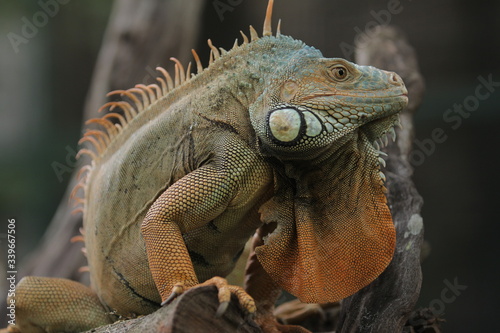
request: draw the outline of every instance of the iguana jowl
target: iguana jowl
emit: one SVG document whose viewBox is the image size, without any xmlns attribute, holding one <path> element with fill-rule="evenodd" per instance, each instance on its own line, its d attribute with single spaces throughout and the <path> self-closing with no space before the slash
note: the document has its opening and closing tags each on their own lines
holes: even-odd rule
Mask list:
<svg viewBox="0 0 500 333">
<path fill-rule="evenodd" d="M 101 125 L 102 130 L 89 130 L 81 141 L 91 142 L 95 148 L 81 151 L 93 156 L 92 165 L 84 168 L 82 180 L 76 190 L 84 187 L 84 236 L 91 278 L 91 288 L 63 279 L 27 277 L 19 283 L 17 291 L 17 328 L 22 332 L 81 331 L 111 322 L 110 312 L 125 317 L 150 313 L 182 292 L 201 283 L 218 285 L 222 310 L 232 291 L 250 312 L 257 310 L 257 320 L 269 333 L 279 326 L 272 319 L 269 305 L 278 288 L 287 290 L 305 302 L 333 302 L 349 296 L 375 279 L 391 261 L 395 243 L 395 232 L 384 192 L 383 175 L 380 171 L 380 145 L 398 122 L 398 114 L 407 103 L 407 90 L 397 74 L 354 64 L 340 58 L 326 58 L 317 50 L 278 32 L 273 37 L 270 26 L 273 1 L 269 0 L 262 38 L 251 28 L 251 41 L 243 34 L 244 41 L 227 52 L 211 45 L 210 66 L 204 69 L 194 51 L 198 74 L 192 77 L 176 59 L 174 80 L 164 69 L 158 85 L 138 85 L 130 90 L 112 92 L 129 98 L 130 102 L 109 102 L 104 107 L 121 108 L 123 115 L 112 113 L 89 122 Z M 248 269 L 250 273 L 246 290 L 227 284 L 223 278 L 232 270 L 245 244 L 256 231 L 255 246 Z M 58 305 L 57 313 L 45 309 Z M 108 118 L 117 118 L 114 125 Z"/>
</svg>

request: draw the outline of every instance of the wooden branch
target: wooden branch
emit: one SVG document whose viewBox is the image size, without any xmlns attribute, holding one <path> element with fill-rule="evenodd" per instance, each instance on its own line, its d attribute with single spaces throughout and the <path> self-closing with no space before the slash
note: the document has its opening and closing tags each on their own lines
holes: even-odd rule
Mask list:
<svg viewBox="0 0 500 333">
<path fill-rule="evenodd" d="M 221 317 L 217 317 L 216 313 L 219 303 L 217 296 L 217 288 L 212 286 L 192 288 L 182 295 L 168 306 L 162 308 L 150 315 L 130 320 L 118 322 L 89 331 L 88 333 L 137 333 L 150 332 L 173 333 L 212 332 L 218 332 L 257 333 L 262 331 L 239 304 L 237 298 L 233 295 L 230 305 Z"/>
<path fill-rule="evenodd" d="M 388 200 L 397 232 L 397 242 L 395 254 L 392 262 L 384 273 L 371 284 L 342 302 L 342 311 L 336 332 L 401 332 L 418 298 L 421 284 L 420 249 L 423 239 L 423 226 L 420 212 L 423 201 L 410 178 L 413 170 L 408 157 L 411 150 L 413 138 L 413 125 L 412 116 L 421 102 L 424 90 L 423 78 L 419 72 L 416 56 L 414 51 L 399 31 L 391 27 L 381 26 L 372 34 L 372 38 L 356 45 L 356 63 L 363 65 L 369 65 L 396 72 L 401 75 L 408 89 L 410 103 L 401 116 L 403 129 L 397 131 L 398 139 L 395 144 L 390 144 L 386 150 L 388 152 L 387 167 L 384 172 L 387 178 Z"/>
</svg>

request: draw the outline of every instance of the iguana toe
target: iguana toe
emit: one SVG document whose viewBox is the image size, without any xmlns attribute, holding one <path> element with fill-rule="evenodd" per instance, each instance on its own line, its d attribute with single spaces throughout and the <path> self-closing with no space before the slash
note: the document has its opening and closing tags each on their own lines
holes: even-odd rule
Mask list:
<svg viewBox="0 0 500 333">
<path fill-rule="evenodd" d="M 164 306 L 169 304 L 176 298 L 182 294 L 185 290 L 186 289 L 183 283 L 176 283 L 172 289 L 172 291 L 168 298 L 161 303 L 161 306 Z"/>
<path fill-rule="evenodd" d="M 219 277 L 214 277 L 200 284 L 200 286 L 213 285 L 217 287 L 218 291 L 218 296 L 220 304 L 216 315 L 220 316 L 224 313 L 227 308 L 231 298 L 231 294 L 234 294 L 238 299 L 241 306 L 251 314 L 256 313 L 256 306 L 254 301 L 252 297 L 242 288 L 238 286 L 229 285 L 226 279 Z"/>
<path fill-rule="evenodd" d="M 227 309 L 229 305 L 229 302 L 227 301 L 223 302 L 221 302 L 218 308 L 216 313 L 216 317 L 220 317 L 224 314 Z"/>
<path fill-rule="evenodd" d="M 219 277 L 214 277 L 200 284 L 193 286 L 187 286 L 181 282 L 174 284 L 171 293 L 160 305 L 163 306 L 170 304 L 173 300 L 189 289 L 204 286 L 215 286 L 218 290 L 218 294 L 219 306 L 215 315 L 218 317 L 222 316 L 228 308 L 231 298 L 231 294 L 234 294 L 238 299 L 241 306 L 251 314 L 256 313 L 256 306 L 252 297 L 242 288 L 238 286 L 229 285 L 226 279 Z"/>
</svg>

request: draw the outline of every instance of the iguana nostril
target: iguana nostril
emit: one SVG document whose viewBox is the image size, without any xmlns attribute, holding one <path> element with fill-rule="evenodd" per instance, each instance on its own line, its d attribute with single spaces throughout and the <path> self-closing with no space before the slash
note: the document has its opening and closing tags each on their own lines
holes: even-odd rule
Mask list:
<svg viewBox="0 0 500 333">
<path fill-rule="evenodd" d="M 402 84 L 403 82 L 400 76 L 397 74 L 393 72 L 391 73 L 389 73 L 389 82 L 393 84 L 398 85 Z"/>
</svg>

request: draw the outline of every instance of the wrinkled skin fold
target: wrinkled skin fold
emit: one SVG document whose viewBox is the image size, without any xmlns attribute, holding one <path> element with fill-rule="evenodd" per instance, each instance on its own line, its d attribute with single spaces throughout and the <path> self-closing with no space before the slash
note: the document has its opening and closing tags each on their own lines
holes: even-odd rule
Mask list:
<svg viewBox="0 0 500 333">
<path fill-rule="evenodd" d="M 277 223 L 276 230 L 268 236 L 264 245 L 256 249 L 257 256 L 266 271 L 279 286 L 296 296 L 303 302 L 323 303 L 337 301 L 354 293 L 374 280 L 387 266 L 391 261 L 395 245 L 395 231 L 379 174 L 379 167 L 376 158 L 369 154 L 370 146 L 361 133 L 356 132 L 344 139 L 345 143 L 335 153 L 315 164 L 288 164 L 285 168 L 286 179 L 282 176 L 277 177 L 279 182 L 277 194 L 260 209 L 264 223 Z"/>
</svg>

